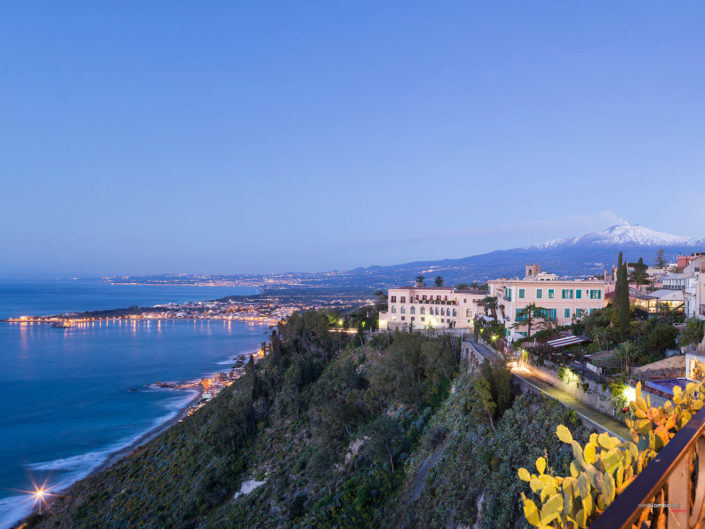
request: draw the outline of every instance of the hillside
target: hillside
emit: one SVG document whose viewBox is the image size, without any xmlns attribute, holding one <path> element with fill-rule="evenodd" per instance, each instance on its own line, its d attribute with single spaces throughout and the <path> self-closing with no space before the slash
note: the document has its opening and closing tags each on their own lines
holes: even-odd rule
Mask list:
<svg viewBox="0 0 705 529">
<path fill-rule="evenodd" d="M 678 254 L 705 251 L 705 239 L 696 239 L 659 232 L 637 225 L 622 222 L 604 230 L 564 239 L 558 239 L 525 247 L 496 251 L 464 258 L 414 262 L 397 265 L 358 268 L 352 272 L 358 280 L 364 279 L 372 284 L 401 284 L 410 283 L 416 275 L 422 274 L 428 277 L 440 275 L 450 284 L 484 281 L 501 277 L 523 276 L 525 263 L 539 263 L 543 269 L 565 276 L 590 276 L 610 269 L 616 262 L 618 252 L 623 251 L 626 261 L 636 261 L 641 256 L 648 265 L 655 259 L 657 249 L 663 248 L 667 259 L 674 260 Z"/>
<path fill-rule="evenodd" d="M 335 527 L 465 527 L 477 521 L 480 527 L 524 526 L 518 499 L 522 485 L 516 478 L 516 467 L 529 465 L 547 449 L 549 461 L 557 471 L 564 471 L 570 455 L 554 436 L 555 424 L 566 423 L 581 437 L 574 414 L 557 404 L 534 397 L 518 396 L 511 390 L 509 374 L 503 366 L 484 366 L 481 374 L 470 376 L 461 372 L 458 343 L 448 337 L 426 337 L 419 334 L 398 334 L 362 344 L 359 336 L 328 332 L 333 314 L 310 312 L 294 315 L 272 335 L 268 355 L 258 364 L 248 364 L 247 374 L 205 407 L 115 466 L 76 484 L 66 496 L 57 499 L 48 515 L 30 517 L 27 528 L 112 528 Z M 496 407 L 492 428 L 477 389 L 480 376 L 486 383 Z"/>
</svg>

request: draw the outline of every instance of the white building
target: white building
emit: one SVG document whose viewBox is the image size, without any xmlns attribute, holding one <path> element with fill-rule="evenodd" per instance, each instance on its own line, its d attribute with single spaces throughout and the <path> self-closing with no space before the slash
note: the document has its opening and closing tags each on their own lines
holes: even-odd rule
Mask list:
<svg viewBox="0 0 705 529">
<path fill-rule="evenodd" d="M 380 312 L 379 319 L 379 330 L 443 328 L 471 328 L 473 320 L 479 309 L 477 303 L 487 296 L 487 292 L 483 290 L 463 290 L 452 287 L 435 287 L 423 286 L 417 283 L 417 286 L 411 287 L 388 289 L 388 312 Z"/>
</svg>

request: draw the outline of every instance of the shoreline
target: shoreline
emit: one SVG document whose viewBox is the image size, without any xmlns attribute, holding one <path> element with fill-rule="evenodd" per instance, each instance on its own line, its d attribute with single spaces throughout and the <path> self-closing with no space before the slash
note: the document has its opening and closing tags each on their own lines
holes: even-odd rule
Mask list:
<svg viewBox="0 0 705 529">
<path fill-rule="evenodd" d="M 195 403 L 201 400 L 204 392 L 201 386 L 199 389 L 194 388 L 174 391 L 190 391 L 195 392 L 193 396 L 182 408 L 177 411 L 175 416 L 160 423 L 145 432 L 129 444 L 107 455 L 105 460 L 90 471 L 83 479 L 93 476 L 111 467 L 123 459 L 132 455 L 139 449 L 169 429 L 175 424 L 187 416 L 189 410 L 193 408 Z M 58 494 L 68 491 L 78 480 L 69 485 L 65 488 L 57 491 Z"/>
<path fill-rule="evenodd" d="M 205 388 L 197 382 L 204 379 L 200 377 L 194 381 L 186 382 L 190 387 L 178 388 L 180 387 L 170 388 L 172 391 L 193 393 L 192 397 L 177 411 L 174 416 L 150 428 L 128 444 L 117 449 L 106 456 L 104 460 L 93 468 L 86 474 L 62 488 L 53 490 L 46 498 L 44 505 L 46 512 L 50 510 L 55 500 L 59 497 L 68 494 L 77 483 L 111 468 L 125 459 L 133 455 L 150 442 L 168 430 L 188 416 L 190 412 L 208 404 L 211 400 L 204 400 Z M 244 361 L 243 366 L 252 357 L 256 355 L 259 349 L 230 355 L 221 362 L 228 361 L 228 365 L 233 366 L 241 357 Z M 27 513 L 12 523 L 8 528 L 13 529 L 21 525 L 26 518 L 36 513 L 39 508 L 31 508 Z M 229 372 L 232 367 L 226 370 L 215 370 L 204 376 L 211 377 L 220 373 Z"/>
<path fill-rule="evenodd" d="M 123 459 L 130 456 L 140 448 L 168 430 L 188 415 L 189 411 L 195 408 L 202 401 L 205 390 L 200 384 L 193 383 L 193 387 L 185 388 L 174 388 L 173 391 L 184 392 L 194 392 L 193 397 L 180 409 L 176 413 L 173 417 L 158 424 L 146 431 L 133 441 L 127 445 L 108 454 L 105 460 L 90 471 L 83 479 L 97 474 L 111 467 Z M 258 350 L 236 354 L 226 358 L 234 364 L 241 357 L 248 357 L 254 355 Z M 76 480 L 65 488 L 57 490 L 57 494 L 67 491 L 79 480 Z M 207 375 L 211 377 L 219 373 L 223 373 L 223 370 L 216 370 Z"/>
</svg>

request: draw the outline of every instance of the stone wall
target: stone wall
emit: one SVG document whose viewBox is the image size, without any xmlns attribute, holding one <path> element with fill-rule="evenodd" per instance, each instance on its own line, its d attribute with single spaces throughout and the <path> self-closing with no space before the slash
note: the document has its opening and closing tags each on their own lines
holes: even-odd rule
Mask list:
<svg viewBox="0 0 705 529">
<path fill-rule="evenodd" d="M 609 389 L 603 389 L 602 385 L 598 383 L 588 379 L 566 382 L 560 379 L 556 370 L 535 366 L 527 365 L 527 367 L 533 375 L 558 388 L 572 395 L 579 400 L 589 406 L 605 414 L 623 422 L 625 416 L 620 411 L 616 410 Z M 587 383 L 587 390 L 583 390 L 583 383 Z"/>
</svg>

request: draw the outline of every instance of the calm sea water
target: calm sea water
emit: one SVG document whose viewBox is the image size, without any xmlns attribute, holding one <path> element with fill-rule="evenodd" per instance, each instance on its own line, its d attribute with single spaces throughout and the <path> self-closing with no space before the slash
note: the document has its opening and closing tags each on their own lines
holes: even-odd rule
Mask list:
<svg viewBox="0 0 705 529">
<path fill-rule="evenodd" d="M 144 386 L 157 381 L 188 380 L 226 368 L 234 355 L 254 351 L 265 338 L 266 327 L 242 322 L 162 320 L 156 321 L 96 323 L 68 329 L 57 329 L 44 325 L 21 325 L 0 323 L 0 401 L 3 405 L 0 421 L 0 528 L 4 529 L 29 512 L 30 503 L 21 491 L 31 489 L 33 482 L 63 487 L 86 475 L 111 453 L 131 443 L 147 431 L 176 415 L 193 396 L 185 392 L 149 389 Z M 245 289 L 210 287 L 164 287 L 112 286 L 97 282 L 71 281 L 1 281 L 0 286 L 0 317 L 139 305 L 145 306 L 174 301 L 199 300 L 253 292 Z"/>
</svg>

